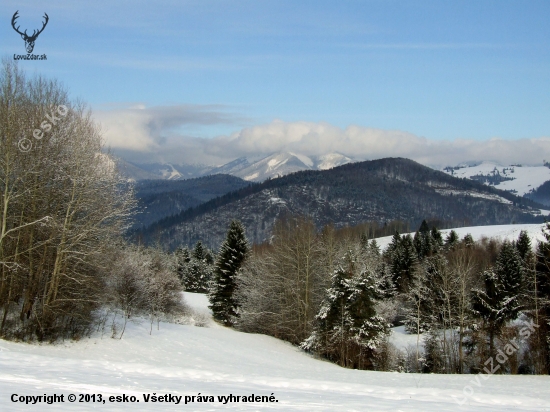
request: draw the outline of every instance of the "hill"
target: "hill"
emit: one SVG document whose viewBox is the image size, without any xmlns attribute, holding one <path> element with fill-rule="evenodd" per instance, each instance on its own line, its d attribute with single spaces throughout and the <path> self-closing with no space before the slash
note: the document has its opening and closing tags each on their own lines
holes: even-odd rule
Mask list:
<svg viewBox="0 0 550 412">
<path fill-rule="evenodd" d="M 411 160 L 399 158 L 388 158 L 372 161 L 352 163 L 324 171 L 302 171 L 244 188 L 157 222 L 139 233 L 141 239 L 159 241 L 172 249 L 183 244 L 192 244 L 201 239 L 211 247 L 218 247 L 232 218 L 241 220 L 246 228 L 249 240 L 258 243 L 267 239 L 275 220 L 288 214 L 310 216 L 318 228 L 331 223 L 338 227 L 370 221 L 382 223 L 397 220 L 408 222 L 411 227 L 417 227 L 423 219 L 433 218 L 457 226 L 521 223 L 534 223 L 543 221 L 540 210 L 542 206 L 528 199 L 516 196 L 510 192 L 501 191 L 472 180 L 457 178 L 421 165 Z"/>
<path fill-rule="evenodd" d="M 232 191 L 248 186 L 252 184 L 234 176 L 219 174 L 210 176 L 184 180 L 142 180 L 135 183 L 135 188 L 139 212 L 135 219 L 134 228 L 147 226 L 161 219 L 174 215 Z"/>
</svg>

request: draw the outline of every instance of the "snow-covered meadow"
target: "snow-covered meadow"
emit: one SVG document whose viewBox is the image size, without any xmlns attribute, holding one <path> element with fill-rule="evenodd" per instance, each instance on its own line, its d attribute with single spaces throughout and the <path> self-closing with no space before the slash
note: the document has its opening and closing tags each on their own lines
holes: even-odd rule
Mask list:
<svg viewBox="0 0 550 412">
<path fill-rule="evenodd" d="M 542 231 L 546 224 L 514 224 L 512 225 L 500 225 L 486 226 L 466 227 L 451 229 L 445 229 L 440 231 L 444 239 L 452 229 L 455 231 L 461 239 L 467 234 L 471 234 L 474 241 L 479 241 L 483 238 L 494 238 L 502 241 L 506 240 L 511 241 L 517 240 L 519 235 L 522 230 L 527 232 L 531 240 L 533 247 L 535 247 L 538 242 L 545 240 Z M 377 238 L 376 240 L 381 249 L 385 249 L 391 242 L 393 236 L 384 236 L 386 237 Z M 414 236 L 414 232 L 410 234 Z"/>
<path fill-rule="evenodd" d="M 150 324 L 145 320 L 140 323 L 129 323 L 122 339 L 112 339 L 109 333 L 99 333 L 77 342 L 66 342 L 54 345 L 23 344 L 0 340 L 0 411 L 27 410 L 75 411 L 80 410 L 175 410 L 179 409 L 207 411 L 227 410 L 336 411 L 436 411 L 451 410 L 506 411 L 511 410 L 550 411 L 550 376 L 470 375 L 429 375 L 349 370 L 315 358 L 288 344 L 268 336 L 243 333 L 216 325 L 210 318 L 205 295 L 184 293 L 184 299 L 196 314 L 187 324 L 162 323 L 149 334 Z M 470 233 L 477 239 L 483 235 L 515 239 L 522 229 L 537 237 L 543 225 L 515 225 L 457 229 L 460 236 Z M 64 395 L 65 403 L 28 405 L 10 400 L 14 394 L 18 396 Z M 391 339 L 400 347 L 417 340 L 415 336 L 406 335 L 398 328 Z M 229 402 L 225 396 L 263 396 L 267 402 Z M 144 402 L 147 395 L 156 396 L 171 395 L 180 404 Z M 78 401 L 81 394 L 100 395 L 105 402 L 87 403 Z M 109 402 L 109 396 L 135 396 L 139 403 Z M 69 394 L 77 395 L 76 402 L 68 402 Z"/>
<path fill-rule="evenodd" d="M 550 168 L 543 166 L 504 166 L 491 162 L 484 162 L 475 166 L 467 166 L 452 170 L 442 170 L 445 172 L 459 178 L 470 178 L 473 176 L 494 176 L 496 173 L 504 178 L 512 179 L 498 183 L 495 187 L 502 190 L 513 191 L 519 196 L 526 194 L 537 188 L 550 179 Z"/>
</svg>

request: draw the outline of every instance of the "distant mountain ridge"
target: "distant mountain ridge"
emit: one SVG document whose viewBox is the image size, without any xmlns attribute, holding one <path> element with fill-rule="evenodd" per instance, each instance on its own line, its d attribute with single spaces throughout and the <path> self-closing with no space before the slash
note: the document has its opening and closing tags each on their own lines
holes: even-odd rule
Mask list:
<svg viewBox="0 0 550 412">
<path fill-rule="evenodd" d="M 161 243 L 171 248 L 192 244 L 200 239 L 212 247 L 218 247 L 231 220 L 235 218 L 243 222 L 250 241 L 258 243 L 268 239 L 275 220 L 286 215 L 303 215 L 311 217 L 318 228 L 330 223 L 340 227 L 370 221 L 385 222 L 396 220 L 408 222 L 415 228 L 423 219 L 432 218 L 454 223 L 458 226 L 542 222 L 541 205 L 508 192 L 498 190 L 475 181 L 457 178 L 421 165 L 411 160 L 399 158 L 388 158 L 372 161 L 352 163 L 324 171 L 309 170 L 292 173 L 283 177 L 267 180 L 260 184 L 252 185 L 211 200 L 203 204 L 162 220 L 140 232 L 142 239 L 160 239 Z"/>
<path fill-rule="evenodd" d="M 135 229 L 148 226 L 164 218 L 178 214 L 183 211 L 200 205 L 212 199 L 242 188 L 252 184 L 234 176 L 223 174 L 217 174 L 198 178 L 182 180 L 144 180 L 136 182 L 134 189 L 138 203 L 138 210 L 133 227 Z"/>
<path fill-rule="evenodd" d="M 210 166 L 201 164 L 191 165 L 179 165 L 167 163 L 158 163 L 138 164 L 119 160 L 119 168 L 127 178 L 136 181 L 151 179 L 180 180 L 218 174 L 229 174 L 250 182 L 262 182 L 268 179 L 281 177 L 301 170 L 325 170 L 353 162 L 364 161 L 360 159 L 353 159 L 339 153 L 330 153 L 315 157 L 305 155 L 293 152 L 282 151 L 259 159 L 252 160 L 245 157 L 241 157 L 221 166 Z M 523 166 L 518 164 L 506 166 L 487 161 L 485 162 L 468 162 L 452 167 L 445 167 L 442 171 L 451 175 L 478 181 L 518 195 L 527 197 L 550 206 L 550 196 L 547 189 L 541 186 L 550 180 L 550 167 L 546 166 Z"/>
<path fill-rule="evenodd" d="M 245 157 L 241 157 L 221 166 L 193 165 L 179 165 L 168 163 L 132 163 L 119 159 L 118 164 L 123 175 L 132 180 L 136 181 L 150 179 L 180 180 L 218 174 L 229 174 L 250 182 L 261 182 L 267 179 L 279 177 L 302 170 L 325 170 L 355 161 L 339 153 L 330 153 L 316 157 L 310 157 L 292 152 L 278 152 L 255 161 L 251 161 Z"/>
</svg>

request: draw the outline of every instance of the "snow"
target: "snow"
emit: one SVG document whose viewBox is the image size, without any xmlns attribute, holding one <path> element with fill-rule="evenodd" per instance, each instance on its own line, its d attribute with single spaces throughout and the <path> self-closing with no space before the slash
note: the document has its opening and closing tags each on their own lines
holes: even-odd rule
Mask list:
<svg viewBox="0 0 550 412">
<path fill-rule="evenodd" d="M 446 189 L 435 189 L 436 192 L 447 196 L 452 195 L 457 195 L 476 197 L 481 198 L 498 201 L 498 202 L 506 204 L 512 204 L 513 202 L 504 198 L 501 196 L 494 194 L 482 193 L 470 190 L 460 190 L 452 189 L 454 190 Z"/>
<path fill-rule="evenodd" d="M 314 163 L 310 158 L 304 155 L 298 154 L 291 152 L 289 152 L 289 154 L 296 157 L 303 163 L 310 168 L 313 167 Z"/>
<path fill-rule="evenodd" d="M 447 229 L 441 230 L 444 239 L 452 229 L 458 234 L 459 238 L 463 238 L 466 234 L 471 234 L 475 242 L 478 241 L 484 237 L 495 238 L 502 241 L 507 240 L 512 241 L 518 238 L 520 231 L 525 230 L 531 239 L 533 247 L 535 247 L 537 242 L 545 240 L 541 229 L 545 227 L 545 224 L 518 224 L 514 225 L 498 225 L 488 226 L 466 227 L 451 229 Z M 375 239 L 382 250 L 386 248 L 391 242 L 393 236 L 386 236 Z M 415 232 L 411 232 L 411 235 L 414 236 Z"/>
<path fill-rule="evenodd" d="M 259 172 L 256 172 L 250 175 L 248 175 L 242 178 L 244 179 L 242 180 L 251 181 L 255 179 L 259 176 Z"/>
<path fill-rule="evenodd" d="M 476 175 L 492 175 L 495 168 L 502 177 L 507 177 L 515 179 L 504 181 L 494 187 L 502 190 L 515 191 L 518 196 L 522 196 L 532 190 L 537 188 L 550 179 L 550 168 L 543 166 L 503 166 L 490 162 L 483 162 L 480 165 L 460 168 L 451 172 L 444 170 L 447 173 L 451 174 L 456 177 L 464 177 L 469 178 Z"/>
<path fill-rule="evenodd" d="M 417 334 L 408 334 L 405 330 L 405 326 L 400 326 L 391 328 L 390 341 L 396 348 L 405 352 L 409 349 L 413 348 L 416 352 L 417 340 Z M 423 347 L 423 338 L 421 333 L 420 336 L 419 345 L 421 351 Z"/>
<path fill-rule="evenodd" d="M 172 164 L 167 164 L 165 165 L 171 169 L 166 170 L 162 170 L 162 177 L 168 180 L 178 179 L 182 178 L 182 176 L 180 172 L 176 170 Z"/>
<path fill-rule="evenodd" d="M 175 410 L 179 408 L 202 411 L 225 410 L 334 411 L 443 411 L 460 409 L 486 411 L 528 410 L 550 410 L 550 376 L 518 376 L 494 375 L 476 385 L 474 375 L 425 375 L 349 370 L 315 358 L 288 344 L 268 336 L 241 333 L 209 322 L 207 327 L 163 323 L 149 335 L 149 324 L 145 321 L 140 324 L 130 323 L 122 339 L 113 339 L 99 333 L 90 338 L 53 345 L 24 344 L 0 340 L 0 411 L 35 410 L 80 411 L 93 409 L 119 411 Z M 31 405 L 10 402 L 12 394 L 31 395 L 75 394 L 102 394 L 107 404 L 68 403 Z M 214 396 L 215 402 L 203 403 L 174 404 L 145 403 L 143 394 L 194 396 Z M 218 403 L 217 395 L 274 395 L 276 403 Z M 198 313 L 209 314 L 205 295 L 185 293 L 185 301 Z M 109 403 L 108 396 L 136 396 L 140 403 Z M 402 332 L 396 331 L 398 341 L 409 339 Z"/>
<path fill-rule="evenodd" d="M 317 170 L 326 170 L 352 162 L 353 160 L 341 154 L 337 153 L 330 153 L 325 155 L 319 156 L 317 159 Z"/>
<path fill-rule="evenodd" d="M 273 168 L 282 162 L 279 161 L 281 160 L 274 159 L 270 159 L 267 163 L 267 164 L 269 168 Z"/>
<path fill-rule="evenodd" d="M 286 204 L 286 201 L 280 198 L 276 197 L 271 197 L 269 200 L 270 203 L 275 204 Z"/>
</svg>

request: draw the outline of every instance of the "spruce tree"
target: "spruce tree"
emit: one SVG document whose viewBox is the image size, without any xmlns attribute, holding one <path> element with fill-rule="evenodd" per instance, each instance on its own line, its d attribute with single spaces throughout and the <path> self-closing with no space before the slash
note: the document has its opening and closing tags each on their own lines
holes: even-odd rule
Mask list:
<svg viewBox="0 0 550 412">
<path fill-rule="evenodd" d="M 469 233 L 465 235 L 462 241 L 465 247 L 470 247 L 474 246 L 475 243 L 473 238 L 471 234 L 470 235 Z"/>
<path fill-rule="evenodd" d="M 444 244 L 443 238 L 441 232 L 436 228 L 438 227 L 433 226 L 430 233 L 432 241 L 432 248 L 431 252 L 433 253 L 437 253 Z"/>
<path fill-rule="evenodd" d="M 517 249 L 520 256 L 523 260 L 524 262 L 527 261 L 528 256 L 532 253 L 532 247 L 530 238 L 526 231 L 522 230 L 519 235 L 518 239 L 516 243 L 516 249 Z"/>
<path fill-rule="evenodd" d="M 201 261 L 206 259 L 206 253 L 205 248 L 200 240 L 198 240 L 193 250 L 193 257 L 196 259 Z"/>
<path fill-rule="evenodd" d="M 509 242 L 504 242 L 496 262 L 496 270 L 499 281 L 502 285 L 503 301 L 503 306 L 502 310 L 504 315 L 507 319 L 515 319 L 519 312 L 521 305 L 521 294 L 524 283 L 523 280 L 524 268 L 522 259 L 515 247 Z"/>
<path fill-rule="evenodd" d="M 380 345 L 383 337 L 387 332 L 387 326 L 382 318 L 376 315 L 375 304 L 375 299 L 383 294 L 377 285 L 374 272 L 359 269 L 356 257 L 352 251 L 348 251 L 344 261 L 334 273 L 331 282 L 331 286 L 327 291 L 319 312 L 316 317 L 317 323 L 311 336 L 301 345 L 303 349 L 315 351 L 320 355 L 337 363 L 341 366 L 365 369 L 371 366 L 375 349 Z"/>
<path fill-rule="evenodd" d="M 377 256 L 380 256 L 380 248 L 378 244 L 374 238 L 370 243 L 369 246 L 369 250 Z"/>
<path fill-rule="evenodd" d="M 188 247 L 183 248 L 179 247 L 175 252 L 176 258 L 176 269 L 178 277 L 183 284 L 186 277 L 187 271 L 188 266 L 191 258 Z"/>
<path fill-rule="evenodd" d="M 493 270 L 488 270 L 482 273 L 483 281 L 483 289 L 477 289 L 473 291 L 473 312 L 484 321 L 484 329 L 489 333 L 489 355 L 493 357 L 494 341 L 495 335 L 499 332 L 504 322 L 500 312 L 501 304 L 501 296 L 499 288 L 500 287 L 497 276 Z"/>
<path fill-rule="evenodd" d="M 475 312 L 485 321 L 485 326 L 489 333 L 490 347 L 490 356 L 493 356 L 494 340 L 495 336 L 501 329 L 507 321 L 516 319 L 521 308 L 520 299 L 521 290 L 523 283 L 523 274 L 524 270 L 521 258 L 514 246 L 509 242 L 505 241 L 498 256 L 494 269 L 483 273 L 484 289 L 474 291 L 473 307 Z"/>
<path fill-rule="evenodd" d="M 203 246 L 202 242 L 199 240 L 192 251 L 190 260 L 188 264 L 186 273 L 183 281 L 185 290 L 198 293 L 206 293 L 208 290 L 212 275 L 212 271 L 211 264 L 208 263 L 209 250 Z"/>
<path fill-rule="evenodd" d="M 233 220 L 230 225 L 226 239 L 222 245 L 215 264 L 214 273 L 214 281 L 209 298 L 210 302 L 209 308 L 212 310 L 214 319 L 228 326 L 232 326 L 235 318 L 238 317 L 238 304 L 234 298 L 234 294 L 236 286 L 236 277 L 239 270 L 242 266 L 247 256 L 249 249 L 243 226 L 239 221 Z"/>
<path fill-rule="evenodd" d="M 402 293 L 407 292 L 414 279 L 417 262 L 418 262 L 416 250 L 413 244 L 413 240 L 410 234 L 407 234 L 402 237 L 400 245 L 395 256 L 395 260 L 392 264 L 392 273 L 394 282 L 398 291 Z"/>
<path fill-rule="evenodd" d="M 455 248 L 459 241 L 459 238 L 457 233 L 453 230 L 451 230 L 445 239 L 445 241 L 444 245 L 446 249 L 451 250 Z"/>
</svg>

